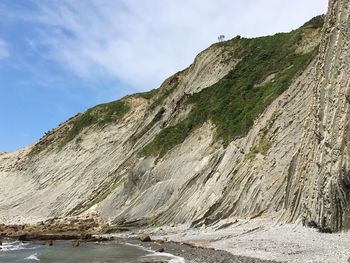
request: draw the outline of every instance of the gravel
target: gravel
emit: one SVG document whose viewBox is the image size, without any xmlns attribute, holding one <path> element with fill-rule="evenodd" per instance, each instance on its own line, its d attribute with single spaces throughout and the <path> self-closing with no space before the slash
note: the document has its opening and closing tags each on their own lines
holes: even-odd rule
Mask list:
<svg viewBox="0 0 350 263">
<path fill-rule="evenodd" d="M 124 243 L 128 243 L 141 246 L 149 250 L 158 251 L 164 248 L 164 252 L 167 253 L 184 258 L 186 263 L 250 263 L 264 263 L 266 262 L 273 263 L 278 261 L 270 261 L 257 259 L 249 257 L 236 256 L 228 252 L 221 250 L 217 250 L 209 248 L 196 247 L 189 244 L 184 243 L 168 242 L 160 243 L 156 241 L 148 242 L 142 242 L 138 240 L 134 239 L 118 239 L 119 242 Z"/>
</svg>

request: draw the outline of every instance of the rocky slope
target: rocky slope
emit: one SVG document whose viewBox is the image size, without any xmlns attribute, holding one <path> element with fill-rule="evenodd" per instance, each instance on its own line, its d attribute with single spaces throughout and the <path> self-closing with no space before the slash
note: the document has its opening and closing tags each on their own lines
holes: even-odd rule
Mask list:
<svg viewBox="0 0 350 263">
<path fill-rule="evenodd" d="M 347 25 L 349 0 L 332 0 L 323 33 L 321 33 L 323 18 L 317 17 L 291 33 L 253 39 L 235 38 L 227 42 L 215 44 L 198 55 L 191 66 L 166 80 L 158 90 L 126 97 L 120 101 L 97 106 L 74 117 L 47 134 L 37 143 L 14 153 L 0 154 L 0 218 L 4 223 L 13 222 L 14 217 L 21 222 L 30 222 L 56 217 L 76 216 L 94 211 L 113 224 L 126 226 L 159 225 L 174 223 L 190 223 L 194 226 L 213 223 L 226 218 L 252 218 L 264 216 L 287 222 L 298 222 L 302 220 L 309 225 L 331 230 L 349 229 L 347 204 L 348 196 L 347 124 L 348 96 Z M 318 46 L 321 42 L 321 49 L 317 56 Z"/>
<path fill-rule="evenodd" d="M 313 88 L 312 105 L 308 118 L 305 124 L 305 133 L 299 151 L 294 155 L 293 170 L 290 177 L 291 195 L 288 199 L 289 204 L 290 219 L 294 220 L 302 215 L 308 225 L 317 227 L 324 231 L 333 231 L 348 230 L 350 226 L 350 212 L 349 208 L 350 196 L 349 150 L 349 80 L 349 42 L 350 38 L 349 29 L 349 10 L 350 0 L 331 0 L 325 26 L 317 68 L 317 81 Z"/>
</svg>

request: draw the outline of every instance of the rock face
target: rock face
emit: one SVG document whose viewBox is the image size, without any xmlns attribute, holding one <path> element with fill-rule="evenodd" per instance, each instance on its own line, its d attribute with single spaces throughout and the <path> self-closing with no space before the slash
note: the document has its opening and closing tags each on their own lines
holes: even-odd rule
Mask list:
<svg viewBox="0 0 350 263">
<path fill-rule="evenodd" d="M 350 130 L 349 107 L 350 59 L 349 55 L 350 34 L 349 29 L 350 21 L 349 0 L 331 0 L 324 30 L 324 34 L 320 50 L 320 55 L 317 67 L 317 82 L 314 88 L 312 106 L 309 116 L 305 126 L 306 131 L 300 149 L 294 158 L 290 183 L 290 192 L 288 201 L 291 218 L 295 219 L 302 214 L 307 222 L 315 225 L 321 229 L 335 231 L 346 230 L 350 228 L 350 168 L 349 141 Z"/>
<path fill-rule="evenodd" d="M 94 109 L 90 115 L 78 115 L 47 134 L 36 144 L 27 147 L 17 152 L 0 155 L 0 221 L 7 223 L 17 220 L 26 223 L 56 217 L 76 216 L 94 211 L 114 224 L 124 226 L 157 225 L 175 223 L 190 223 L 194 226 L 207 225 L 229 217 L 246 218 L 265 216 L 288 222 L 304 222 L 324 230 L 340 231 L 350 229 L 349 200 L 350 183 L 348 142 L 349 130 L 348 105 L 350 101 L 349 84 L 349 31 L 349 0 L 332 0 L 330 4 L 321 42 L 321 27 L 312 25 L 303 28 L 296 45 L 292 47 L 295 56 L 309 53 L 321 43 L 320 54 L 311 61 L 306 62 L 302 72 L 295 75 L 275 100 L 267 106 L 247 132 L 227 143 L 217 138 L 215 122 L 210 119 L 196 126 L 186 137 L 163 154 L 158 156 L 142 154 L 142 150 L 167 127 L 172 127 L 187 118 L 195 105 L 186 102 L 191 95 L 198 94 L 223 80 L 238 68 L 245 55 L 239 55 L 240 39 L 232 40 L 232 45 L 216 44 L 199 54 L 191 66 L 166 80 L 156 95 L 148 94 L 130 96 L 121 100 L 131 109 L 114 122 L 101 120 L 102 107 Z M 258 90 L 280 82 L 279 76 L 296 66 L 292 64 L 278 72 L 271 72 L 246 88 Z M 65 135 L 73 130 L 80 131 L 66 139 Z M 263 59 L 273 56 L 273 52 L 263 54 Z M 99 123 L 90 125 L 91 119 Z"/>
</svg>

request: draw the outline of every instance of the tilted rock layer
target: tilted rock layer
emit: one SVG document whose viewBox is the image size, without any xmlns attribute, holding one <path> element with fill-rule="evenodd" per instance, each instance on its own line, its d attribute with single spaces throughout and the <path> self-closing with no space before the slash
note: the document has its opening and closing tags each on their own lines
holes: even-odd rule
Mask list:
<svg viewBox="0 0 350 263">
<path fill-rule="evenodd" d="M 294 158 L 290 184 L 289 209 L 293 220 L 302 214 L 308 222 L 325 230 L 336 231 L 350 229 L 350 161 L 349 157 L 350 121 L 349 115 L 350 91 L 350 55 L 349 51 L 350 37 L 350 0 L 331 0 L 327 18 L 325 24 L 317 69 L 317 76 L 313 91 L 312 106 L 308 119 L 305 125 L 305 132 L 300 149 Z"/>
<path fill-rule="evenodd" d="M 291 82 L 281 78 L 297 66 L 292 64 L 256 79 L 254 85 L 249 84 L 241 91 L 252 90 L 267 100 L 274 94 L 267 95 L 258 90 L 284 83 L 285 87 L 255 120 L 251 127 L 243 121 L 242 127 L 249 130 L 229 141 L 218 138 L 217 125 L 225 121 L 227 116 L 213 110 L 213 121 L 209 118 L 203 122 L 197 121 L 194 128 L 186 122 L 196 105 L 189 102 L 192 96 L 213 88 L 216 83 L 230 83 L 235 76 L 230 73 L 240 70 L 246 54 L 240 54 L 242 40 L 238 37 L 227 44 L 216 44 L 201 53 L 190 67 L 166 80 L 158 91 L 125 97 L 120 103 L 97 107 L 82 115 L 77 115 L 43 137 L 37 144 L 29 146 L 17 152 L 0 155 L 0 220 L 6 223 L 17 219 L 24 223 L 56 217 L 74 216 L 93 211 L 117 225 L 159 225 L 173 223 L 190 223 L 194 226 L 213 223 L 230 217 L 242 218 L 269 217 L 285 222 L 304 222 L 322 229 L 334 231 L 347 230 L 350 226 L 349 218 L 350 164 L 348 148 L 349 129 L 348 106 L 350 102 L 349 79 L 349 0 L 332 0 L 323 31 L 318 26 L 306 26 L 290 37 L 295 43 L 290 48 L 296 63 L 301 61 L 303 71 L 294 74 Z M 145 147 L 157 138 L 164 143 L 164 136 L 171 138 L 158 154 L 145 154 Z M 180 123 L 189 131 L 185 136 L 174 127 Z M 309 58 L 321 41 L 320 52 L 309 61 L 302 54 Z M 274 56 L 273 52 L 261 54 L 261 59 L 267 60 Z M 107 108 L 108 118 L 100 117 Z M 243 68 L 249 74 L 252 68 Z M 284 34 L 275 37 L 283 40 Z M 268 43 L 269 37 L 260 43 Z"/>
</svg>

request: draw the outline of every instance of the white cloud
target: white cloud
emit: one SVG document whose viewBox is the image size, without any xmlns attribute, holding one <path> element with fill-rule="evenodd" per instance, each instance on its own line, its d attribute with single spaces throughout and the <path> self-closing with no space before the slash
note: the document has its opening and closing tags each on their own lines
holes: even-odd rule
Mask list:
<svg viewBox="0 0 350 263">
<path fill-rule="evenodd" d="M 10 55 L 9 51 L 5 42 L 5 40 L 4 42 L 1 38 L 0 40 L 0 59 L 3 59 L 9 57 Z"/>
<path fill-rule="evenodd" d="M 326 12 L 327 0 L 297 0 L 293 1 L 269 0 L 153 0 L 146 1 L 132 0 L 88 0 L 84 1 L 61 0 L 51 1 L 40 7 L 39 12 L 34 16 L 41 28 L 41 39 L 37 45 L 44 45 L 49 51 L 47 56 L 81 77 L 97 79 L 106 76 L 112 76 L 140 89 L 154 88 L 166 77 L 190 64 L 196 54 L 216 41 L 218 34 L 224 34 L 230 38 L 238 34 L 245 36 L 256 36 L 270 34 L 283 31 L 288 31 L 299 26 L 315 15 Z"/>
</svg>

